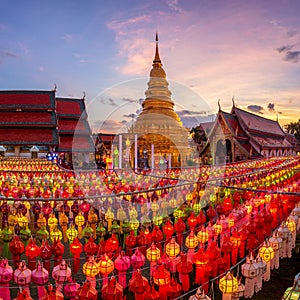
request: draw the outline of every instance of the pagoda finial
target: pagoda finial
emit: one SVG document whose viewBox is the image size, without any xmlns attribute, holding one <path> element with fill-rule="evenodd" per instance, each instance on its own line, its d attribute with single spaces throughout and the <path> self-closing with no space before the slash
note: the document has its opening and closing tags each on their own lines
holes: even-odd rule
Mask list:
<svg viewBox="0 0 300 300">
<path fill-rule="evenodd" d="M 55 82 L 53 90 L 51 91 L 56 92 L 57 90 L 57 86 Z"/>
<path fill-rule="evenodd" d="M 218 103 L 219 111 L 221 111 L 220 99 L 218 99 Z"/>
<path fill-rule="evenodd" d="M 234 96 L 232 98 L 233 107 L 235 107 L 235 103 Z"/>
<path fill-rule="evenodd" d="M 156 32 L 156 36 L 155 40 L 156 42 L 156 46 L 155 57 L 153 63 L 160 63 L 161 65 L 161 60 L 159 55 L 158 46 L 158 32 Z"/>
<path fill-rule="evenodd" d="M 85 100 L 86 95 L 85 91 L 83 91 L 83 95 L 82 100 Z"/>
</svg>

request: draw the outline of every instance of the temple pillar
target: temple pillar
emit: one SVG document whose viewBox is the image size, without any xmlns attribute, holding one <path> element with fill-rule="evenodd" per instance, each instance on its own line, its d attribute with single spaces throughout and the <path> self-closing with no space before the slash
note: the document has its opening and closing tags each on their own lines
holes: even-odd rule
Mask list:
<svg viewBox="0 0 300 300">
<path fill-rule="evenodd" d="M 20 155 L 20 146 L 15 146 L 14 148 L 15 152 L 15 156 L 19 157 Z"/>
</svg>

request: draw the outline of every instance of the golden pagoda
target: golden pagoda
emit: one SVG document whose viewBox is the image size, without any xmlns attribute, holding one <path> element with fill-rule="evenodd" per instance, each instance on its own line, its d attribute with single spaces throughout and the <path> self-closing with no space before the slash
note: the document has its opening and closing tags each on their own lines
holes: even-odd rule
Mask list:
<svg viewBox="0 0 300 300">
<path fill-rule="evenodd" d="M 162 66 L 163 66 L 159 55 L 158 44 L 158 36 L 156 32 L 156 46 L 155 55 L 150 73 L 150 79 L 148 82 L 148 88 L 145 93 L 146 97 L 142 104 L 142 112 L 140 113 L 132 127 L 132 132 L 138 135 L 138 146 L 139 156 L 143 157 L 146 153 L 150 154 L 154 146 L 154 154 L 156 158 L 162 159 L 168 161 L 171 167 L 179 167 L 185 165 L 186 160 L 189 152 L 188 145 L 188 130 L 182 126 L 182 122 L 177 114 L 174 110 L 174 103 L 171 98 L 171 93 L 168 87 L 169 83 L 166 79 L 166 73 Z"/>
</svg>

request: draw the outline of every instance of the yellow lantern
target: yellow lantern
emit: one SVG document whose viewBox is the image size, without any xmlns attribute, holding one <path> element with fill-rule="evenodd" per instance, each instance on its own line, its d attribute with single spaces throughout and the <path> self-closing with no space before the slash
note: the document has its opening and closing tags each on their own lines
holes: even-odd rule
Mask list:
<svg viewBox="0 0 300 300">
<path fill-rule="evenodd" d="M 227 299 L 231 299 L 231 295 L 236 292 L 238 291 L 238 283 L 239 285 L 237 278 L 234 277 L 231 273 L 232 272 L 228 272 L 225 276 L 220 279 L 219 284 L 219 288 L 223 294 L 223 300 Z"/>
<path fill-rule="evenodd" d="M 203 228 L 198 232 L 197 237 L 198 241 L 202 244 L 206 243 L 208 241 L 209 237 L 209 235 L 206 229 L 204 228 Z"/>
<path fill-rule="evenodd" d="M 190 234 L 186 237 L 185 244 L 187 247 L 187 248 L 191 249 L 195 249 L 198 245 L 199 242 L 196 236 L 195 235 L 193 230 L 191 230 Z"/>
<path fill-rule="evenodd" d="M 66 232 L 69 220 L 68 219 L 68 218 L 64 212 L 60 213 L 59 219 L 59 223 L 62 229 L 64 240 L 65 243 L 67 240 Z"/>
<path fill-rule="evenodd" d="M 75 224 L 71 224 L 69 228 L 67 229 L 66 234 L 67 237 L 70 243 L 72 243 L 74 239 L 78 236 L 78 232 L 74 225 Z"/>
<path fill-rule="evenodd" d="M 171 240 L 166 246 L 166 252 L 169 257 L 172 258 L 176 257 L 180 252 L 180 247 L 178 243 L 176 243 L 175 239 L 173 236 Z"/>
<path fill-rule="evenodd" d="M 146 251 L 146 255 L 147 259 L 151 262 L 156 262 L 160 257 L 161 256 L 160 249 L 156 247 L 154 243 L 152 243 L 152 244 Z"/>
<path fill-rule="evenodd" d="M 93 208 L 91 208 L 88 215 L 88 220 L 92 229 L 93 229 L 93 238 L 96 239 L 96 226 L 98 219 L 98 217 Z"/>
<path fill-rule="evenodd" d="M 84 274 L 88 277 L 94 278 L 94 277 L 98 275 L 100 271 L 99 270 L 99 266 L 94 259 L 94 257 L 92 256 L 90 256 L 87 262 L 83 264 L 82 270 Z"/>
<path fill-rule="evenodd" d="M 105 214 L 105 218 L 108 223 L 108 232 L 111 232 L 111 226 L 114 219 L 114 214 L 111 210 L 110 206 Z"/>
<path fill-rule="evenodd" d="M 151 209 L 153 213 L 153 216 L 156 216 L 156 214 L 159 209 L 159 204 L 155 201 L 151 203 Z"/>
<path fill-rule="evenodd" d="M 228 218 L 228 227 L 231 228 L 234 226 L 235 222 L 234 217 L 232 216 Z"/>
<path fill-rule="evenodd" d="M 153 222 L 156 226 L 160 226 L 163 222 L 163 218 L 160 214 L 160 216 L 156 216 L 153 218 Z"/>
<path fill-rule="evenodd" d="M 54 227 L 50 233 L 50 238 L 52 242 L 56 241 L 57 240 L 61 240 L 62 238 L 62 232 L 56 227 L 58 226 Z"/>
<path fill-rule="evenodd" d="M 21 228 L 26 228 L 29 222 L 27 217 L 22 215 L 21 214 L 18 218 L 18 223 Z"/>
<path fill-rule="evenodd" d="M 51 213 L 48 220 L 48 224 L 50 232 L 57 226 L 58 222 L 57 218 L 55 217 L 54 213 Z"/>
<path fill-rule="evenodd" d="M 78 227 L 78 237 L 81 238 L 82 238 L 82 229 L 85 222 L 85 220 L 84 216 L 83 216 L 81 211 L 80 210 L 78 214 L 75 218 L 75 223 Z"/>
<path fill-rule="evenodd" d="M 134 230 L 135 235 L 137 235 L 137 230 L 139 227 L 139 221 L 136 219 L 132 219 L 129 221 L 130 227 L 133 231 Z"/>
<path fill-rule="evenodd" d="M 106 276 L 111 273 L 114 269 L 114 262 L 106 255 L 104 255 L 100 260 L 98 264 L 98 267 L 99 271 L 102 275 Z"/>
<path fill-rule="evenodd" d="M 289 230 L 292 232 L 296 231 L 296 227 L 297 227 L 296 223 L 293 219 L 289 218 L 286 220 L 286 224 Z"/>
<path fill-rule="evenodd" d="M 260 247 L 259 251 L 259 255 L 262 260 L 267 264 L 267 269 L 265 273 L 264 274 L 264 281 L 269 281 L 270 279 L 270 263 L 273 258 L 274 258 L 275 252 L 274 254 L 274 249 L 268 244 L 270 243 L 264 243 L 262 247 Z"/>
<path fill-rule="evenodd" d="M 220 222 L 216 222 L 213 226 L 214 229 L 216 234 L 218 235 L 222 233 L 222 224 Z"/>
</svg>

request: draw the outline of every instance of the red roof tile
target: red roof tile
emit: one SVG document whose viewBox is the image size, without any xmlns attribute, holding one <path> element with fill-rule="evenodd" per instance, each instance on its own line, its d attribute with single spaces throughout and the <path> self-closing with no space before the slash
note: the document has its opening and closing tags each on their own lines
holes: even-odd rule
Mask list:
<svg viewBox="0 0 300 300">
<path fill-rule="evenodd" d="M 58 122 L 58 128 L 59 132 L 72 132 L 72 133 L 76 131 L 77 132 L 83 133 L 90 134 L 90 129 L 88 124 L 86 120 L 82 120 L 66 119 L 59 119 Z"/>
<path fill-rule="evenodd" d="M 84 100 L 80 99 L 59 98 L 56 98 L 57 104 L 56 108 L 58 116 L 65 116 L 76 117 L 79 119 L 85 111 L 85 107 Z"/>
<path fill-rule="evenodd" d="M 62 152 L 68 152 L 72 151 L 77 152 L 94 152 L 94 145 L 92 139 L 88 136 L 75 136 L 74 140 L 72 135 L 68 136 L 69 135 L 61 135 L 60 138 L 60 143 L 58 148 L 57 151 Z"/>
</svg>

